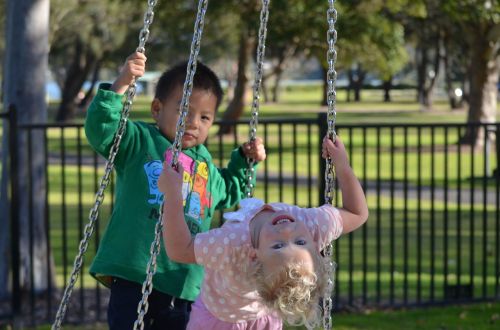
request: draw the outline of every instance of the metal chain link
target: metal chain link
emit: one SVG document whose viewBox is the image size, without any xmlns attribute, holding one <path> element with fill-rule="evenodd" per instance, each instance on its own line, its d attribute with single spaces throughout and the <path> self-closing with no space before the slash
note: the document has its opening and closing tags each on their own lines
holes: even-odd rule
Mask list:
<svg viewBox="0 0 500 330">
<path fill-rule="evenodd" d="M 270 0 L 262 0 L 262 6 L 260 14 L 260 22 L 258 36 L 258 44 L 256 58 L 256 66 L 253 89 L 253 98 L 251 112 L 251 120 L 249 126 L 249 142 L 253 142 L 256 138 L 260 100 L 260 92 L 263 74 L 263 64 L 265 52 L 265 46 L 267 31 L 267 25 L 269 13 L 269 6 Z M 254 164 L 255 166 L 255 160 L 251 158 L 247 158 L 247 163 L 246 176 L 247 180 L 245 188 L 245 193 L 247 197 L 252 197 L 254 185 L 252 184 L 255 174 Z"/>
<path fill-rule="evenodd" d="M 188 62 L 185 82 L 183 88 L 183 94 L 180 108 L 182 109 L 176 127 L 176 135 L 172 147 L 173 149 L 172 166 L 176 167 L 178 163 L 179 152 L 182 148 L 182 140 L 185 128 L 185 121 L 189 108 L 189 99 L 191 95 L 193 87 L 193 81 L 196 70 L 197 62 L 197 58 L 199 53 L 204 24 L 204 19 L 208 5 L 208 0 L 200 0 L 199 2 L 189 60 Z M 142 286 L 142 297 L 137 308 L 138 317 L 134 324 L 134 330 L 144 330 L 144 318 L 149 308 L 148 298 L 153 289 L 153 285 L 152 280 L 157 268 L 156 260 L 161 248 L 160 244 L 163 225 L 162 221 L 163 215 L 163 201 L 160 205 L 159 216 L 155 228 L 155 236 L 150 248 L 150 259 L 148 262 L 146 273 L 146 278 Z"/>
<path fill-rule="evenodd" d="M 204 24 L 204 18 L 207 10 L 208 0 L 199 0 L 197 14 L 191 46 L 189 61 L 188 61 L 186 77 L 183 88 L 183 94 L 181 102 L 181 113 L 176 125 L 176 134 L 173 146 L 172 166 L 177 166 L 179 153 L 182 148 L 182 139 L 184 134 L 186 117 L 189 109 L 189 101 L 193 87 L 193 79 L 196 71 L 197 63 L 197 58 L 199 53 Z"/>
<path fill-rule="evenodd" d="M 138 317 L 134 323 L 133 329 L 135 330 L 139 329 L 144 330 L 144 317 L 147 313 L 149 307 L 148 298 L 154 288 L 152 283 L 153 277 L 156 272 L 156 266 L 157 268 L 156 260 L 161 248 L 160 244 L 163 226 L 163 224 L 161 220 L 163 216 L 163 201 L 160 205 L 158 222 L 156 222 L 155 229 L 155 236 L 153 241 L 150 247 L 150 258 L 147 265 L 146 278 L 142 286 L 142 297 L 138 305 L 137 309 L 137 313 Z"/>
<path fill-rule="evenodd" d="M 127 90 L 126 97 L 122 110 L 119 125 L 113 141 L 105 168 L 105 172 L 100 181 L 99 188 L 95 196 L 95 201 L 94 205 L 89 213 L 89 221 L 85 227 L 84 232 L 84 236 L 79 244 L 79 251 L 75 258 L 72 271 L 69 282 L 65 289 L 53 324 L 51 330 L 59 330 L 66 313 L 69 301 L 83 264 L 83 257 L 88 247 L 89 241 L 94 231 L 95 225 L 98 218 L 100 205 L 102 205 L 104 198 L 104 191 L 110 182 L 110 178 L 114 165 L 114 161 L 119 149 L 120 144 L 125 131 L 129 114 L 137 88 L 135 78 Z M 157 0 L 148 0 L 148 7 L 144 17 L 144 23 L 139 35 L 139 43 L 138 52 L 145 52 L 144 46 L 148 39 L 149 35 L 149 27 L 153 21 L 154 14 L 154 10 Z"/>
<path fill-rule="evenodd" d="M 335 24 L 337 20 L 337 12 L 334 6 L 336 0 L 328 0 L 329 6 L 327 13 L 328 30 L 327 35 L 328 48 L 327 55 L 328 68 L 327 77 L 328 86 L 327 97 L 328 110 L 327 115 L 327 121 L 328 127 L 327 132 L 328 138 L 335 142 L 336 138 L 335 124 L 336 122 L 336 92 L 335 87 L 337 76 L 335 69 L 335 65 L 337 57 L 337 53 L 335 49 L 335 45 L 337 40 L 337 32 L 335 28 Z M 334 284 L 335 267 L 332 260 L 333 250 L 333 241 L 324 250 L 325 261 L 328 273 L 328 280 L 323 299 L 323 326 L 325 330 L 330 330 L 332 327 L 332 308 L 333 306 L 332 299 Z M 335 175 L 332 160 L 329 156 L 326 160 L 325 177 L 325 203 L 331 204 L 333 201 Z"/>
</svg>

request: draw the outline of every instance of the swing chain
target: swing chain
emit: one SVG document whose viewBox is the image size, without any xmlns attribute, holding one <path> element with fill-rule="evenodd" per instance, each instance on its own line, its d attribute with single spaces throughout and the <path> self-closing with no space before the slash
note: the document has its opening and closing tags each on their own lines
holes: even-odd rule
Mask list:
<svg viewBox="0 0 500 330">
<path fill-rule="evenodd" d="M 83 257 L 88 247 L 89 241 L 94 231 L 99 213 L 99 207 L 103 204 L 104 196 L 104 192 L 110 182 L 110 178 L 114 165 L 114 161 L 118 152 L 122 138 L 125 132 L 129 114 L 137 88 L 135 78 L 127 90 L 126 100 L 122 109 L 119 125 L 110 150 L 108 160 L 106 161 L 105 172 L 100 181 L 99 188 L 95 196 L 95 201 L 94 205 L 89 213 L 89 221 L 84 229 L 84 236 L 79 244 L 79 250 L 74 260 L 73 269 L 68 284 L 65 289 L 53 324 L 51 330 L 59 330 L 66 313 L 69 301 L 83 264 Z M 144 46 L 148 39 L 149 35 L 149 25 L 153 22 L 154 10 L 157 0 L 148 0 L 148 7 L 144 19 L 144 25 L 140 32 L 139 43 L 137 51 L 144 52 L 145 50 Z"/>
<path fill-rule="evenodd" d="M 151 293 L 153 288 L 152 280 L 157 268 L 156 260 L 161 248 L 160 244 L 163 226 L 163 224 L 161 220 L 163 216 L 163 202 L 161 202 L 159 210 L 159 219 L 155 226 L 155 237 L 150 247 L 150 260 L 148 261 L 146 278 L 142 286 L 142 296 L 141 300 L 138 305 L 137 309 L 138 317 L 134 323 L 134 330 L 138 329 L 143 330 L 144 328 L 144 317 L 147 313 L 149 307 L 148 298 Z"/>
<path fill-rule="evenodd" d="M 334 7 L 335 0 L 328 0 L 330 6 L 327 12 L 327 19 L 329 26 L 327 34 L 328 45 L 327 60 L 329 68 L 327 74 L 328 89 L 327 94 L 327 106 L 328 104 L 327 121 L 328 127 L 327 134 L 330 139 L 335 142 L 336 136 L 335 126 L 336 120 L 336 96 L 335 85 L 337 77 L 337 73 L 335 70 L 335 65 L 337 57 L 337 53 L 334 47 L 337 39 L 337 32 L 334 25 L 335 25 L 337 18 L 337 12 Z M 326 168 L 325 175 L 327 182 L 325 189 L 325 203 L 332 203 L 333 199 L 334 183 L 334 174 L 332 161 L 329 157 L 326 162 Z"/>
<path fill-rule="evenodd" d="M 186 117 L 189 109 L 189 100 L 192 93 L 194 76 L 196 72 L 197 63 L 197 59 L 200 49 L 201 39 L 203 31 L 205 14 L 206 14 L 208 4 L 208 0 L 199 0 L 196 20 L 195 22 L 193 39 L 191 44 L 190 55 L 187 67 L 186 77 L 183 88 L 183 94 L 180 107 L 181 113 L 176 125 L 176 134 L 174 142 L 172 146 L 173 149 L 172 166 L 177 166 L 179 153 L 182 148 L 182 139 L 184 134 Z"/>
<path fill-rule="evenodd" d="M 258 36 L 258 44 L 256 58 L 256 69 L 253 88 L 253 98 L 251 112 L 251 118 L 249 130 L 249 142 L 253 142 L 256 138 L 258 120 L 260 95 L 263 73 L 263 64 L 265 52 L 265 46 L 267 31 L 267 25 L 269 14 L 269 6 L 270 0 L 262 0 L 262 6 L 260 14 L 260 22 Z M 255 160 L 251 158 L 247 158 L 247 164 L 246 175 L 247 181 L 245 189 L 246 195 L 248 197 L 252 197 L 254 185 L 252 183 L 255 173 L 255 167 L 254 169 Z"/>
<path fill-rule="evenodd" d="M 328 0 L 329 4 L 329 8 L 327 12 L 327 20 L 328 24 L 327 39 L 328 44 L 327 59 L 328 65 L 327 80 L 328 84 L 327 97 L 328 110 L 327 115 L 327 122 L 328 126 L 327 133 L 328 137 L 335 143 L 336 135 L 335 127 L 336 119 L 336 92 L 335 87 L 337 76 L 335 69 L 335 65 L 337 57 L 337 53 L 335 49 L 335 45 L 337 40 L 337 32 L 335 28 L 335 24 L 337 20 L 337 12 L 334 6 L 336 0 Z M 326 264 L 328 275 L 328 280 L 323 299 L 323 326 L 325 330 L 332 330 L 332 309 L 333 305 L 332 300 L 334 284 L 335 266 L 332 260 L 333 250 L 333 243 L 331 242 L 324 250 Z M 333 200 L 335 177 L 334 168 L 331 157 L 326 158 L 325 177 L 325 203 L 332 204 Z"/>
<path fill-rule="evenodd" d="M 157 3 L 157 0 L 148 0 L 148 6 L 147 10 L 144 15 L 143 23 L 143 27 L 140 32 L 139 35 L 139 45 L 136 50 L 139 52 L 144 53 L 145 51 L 145 45 L 149 37 L 150 32 L 149 27 L 152 24 L 154 16 L 154 8 Z"/>
<path fill-rule="evenodd" d="M 197 59 L 199 53 L 204 23 L 204 18 L 207 10 L 208 0 L 200 0 L 199 2 L 192 43 L 191 48 L 190 56 L 187 67 L 186 79 L 183 88 L 183 94 L 180 108 L 182 109 L 177 123 L 175 140 L 172 146 L 173 150 L 173 155 L 171 165 L 177 167 L 179 153 L 182 148 L 182 138 L 184 134 L 185 126 L 185 119 L 187 115 L 189 107 L 189 99 L 192 92 L 194 75 L 196 71 Z M 146 273 L 146 278 L 142 286 L 142 297 L 137 308 L 138 317 L 134 324 L 134 330 L 144 330 L 144 318 L 149 308 L 148 298 L 153 289 L 153 285 L 152 280 L 157 268 L 156 259 L 160 251 L 160 245 L 163 226 L 162 220 L 163 216 L 163 201 L 160 206 L 159 215 L 155 227 L 155 236 L 150 249 L 150 259 L 148 262 Z"/>
</svg>

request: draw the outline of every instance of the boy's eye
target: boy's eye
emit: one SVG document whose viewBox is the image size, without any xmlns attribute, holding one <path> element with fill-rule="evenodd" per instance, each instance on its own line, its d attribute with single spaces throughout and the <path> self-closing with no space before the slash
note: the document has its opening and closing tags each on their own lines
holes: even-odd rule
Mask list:
<svg viewBox="0 0 500 330">
<path fill-rule="evenodd" d="M 301 239 L 298 240 L 294 243 L 297 245 L 306 245 L 307 243 L 305 240 Z"/>
<path fill-rule="evenodd" d="M 275 249 L 278 250 L 276 249 L 281 249 L 284 245 L 283 243 L 277 243 L 271 246 L 273 247 L 270 248 Z"/>
<path fill-rule="evenodd" d="M 205 120 L 209 121 L 210 119 L 210 117 L 206 116 L 202 116 L 202 119 Z"/>
</svg>

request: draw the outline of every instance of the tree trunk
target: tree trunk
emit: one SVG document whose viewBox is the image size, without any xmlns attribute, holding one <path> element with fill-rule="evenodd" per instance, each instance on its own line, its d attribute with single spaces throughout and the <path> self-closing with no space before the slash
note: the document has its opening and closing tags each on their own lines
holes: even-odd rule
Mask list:
<svg viewBox="0 0 500 330">
<path fill-rule="evenodd" d="M 417 101 L 422 105 L 424 97 L 423 96 L 425 88 L 425 83 L 427 74 L 428 56 L 428 52 L 427 47 L 420 45 L 415 49 L 415 61 L 417 68 L 416 67 L 417 77 Z"/>
<path fill-rule="evenodd" d="M 248 78 L 246 74 L 246 70 L 251 51 L 252 51 L 253 39 L 248 32 L 247 29 L 243 29 L 240 35 L 238 58 L 238 68 L 236 82 L 233 95 L 234 95 L 222 117 L 222 120 L 226 120 L 230 121 L 239 119 L 242 115 L 244 111 L 244 105 Z M 218 134 L 222 135 L 231 133 L 234 125 L 221 125 Z"/>
<path fill-rule="evenodd" d="M 45 101 L 45 88 L 48 65 L 49 0 L 13 0 L 8 2 L 6 32 L 7 49 L 5 54 L 4 109 L 13 104 L 18 110 L 18 122 L 22 124 L 47 122 L 47 109 Z M 20 252 L 20 281 L 21 289 L 26 290 L 33 288 L 35 292 L 45 291 L 50 283 L 54 283 L 54 272 L 50 272 L 52 263 L 47 248 L 46 234 L 48 229 L 45 222 L 45 196 L 46 198 L 44 147 L 46 142 L 42 131 L 31 133 L 29 141 L 27 132 L 20 133 L 18 139 L 18 165 L 19 179 L 18 186 L 20 197 L 18 210 L 19 216 L 20 237 L 12 238 L 19 240 Z M 2 145 L 2 175 L 0 179 L 2 217 L 0 217 L 0 228 L 3 235 L 10 233 L 8 198 L 4 193 L 9 183 L 8 168 L 8 159 L 9 151 L 7 137 L 7 128 L 5 124 Z M 5 276 L 9 271 L 8 259 L 2 258 L 0 262 L 0 296 L 9 295 L 9 281 Z M 5 250 L 5 242 L 11 240 L 2 238 L 0 255 L 9 255 Z"/>
<path fill-rule="evenodd" d="M 427 67 L 429 63 L 429 47 L 421 45 L 419 49 L 417 49 L 417 83 L 418 91 L 417 95 L 418 101 L 421 104 L 423 112 L 432 109 L 434 89 L 439 72 L 440 57 L 439 50 L 439 38 L 437 38 L 435 44 L 435 52 L 432 64 L 432 75 L 427 74 Z M 418 56 L 419 52 L 421 56 Z"/>
<path fill-rule="evenodd" d="M 498 78 L 500 71 L 496 53 L 498 45 L 487 40 L 483 40 L 480 38 L 476 38 L 471 48 L 469 72 L 470 76 L 470 92 L 469 109 L 467 119 L 467 123 L 478 123 L 476 122 L 487 123 L 494 122 L 496 117 L 497 91 Z M 478 129 L 468 128 L 461 140 L 462 143 L 477 145 L 482 144 L 484 137 L 484 132 Z"/>
<path fill-rule="evenodd" d="M 361 91 L 363 86 L 364 80 L 366 76 L 366 72 L 362 69 L 360 64 L 358 64 L 358 67 L 356 71 L 356 75 L 354 78 L 353 84 L 354 92 L 354 101 L 356 102 L 360 102 L 361 100 Z"/>
<path fill-rule="evenodd" d="M 354 84 L 354 71 L 353 69 L 349 69 L 348 72 L 348 84 L 346 90 L 346 100 L 347 102 L 351 102 L 351 92 L 353 88 Z"/>
<path fill-rule="evenodd" d="M 81 40 L 75 40 L 75 48 L 72 62 L 68 70 L 62 91 L 62 96 L 60 105 L 55 119 L 59 122 L 63 122 L 74 118 L 76 114 L 77 105 L 76 101 L 83 85 L 90 73 L 93 71 L 97 64 L 98 60 L 94 53 L 90 50 L 85 48 L 85 46 Z"/>
<path fill-rule="evenodd" d="M 84 109 L 84 111 L 86 110 L 89 105 L 95 94 L 94 91 L 96 85 L 99 79 L 99 75 L 102 61 L 98 61 L 95 66 L 94 69 L 91 82 L 89 88 L 85 94 L 85 95 L 78 105 L 79 110 L 80 109 Z"/>
<path fill-rule="evenodd" d="M 285 69 L 285 65 L 286 61 L 296 53 L 296 46 L 291 46 L 282 48 L 279 54 L 278 59 L 278 63 L 274 68 L 273 72 L 275 76 L 275 80 L 272 91 L 273 96 L 272 100 L 274 103 L 278 102 L 280 89 L 279 89 L 282 76 Z"/>
<path fill-rule="evenodd" d="M 272 101 L 273 103 L 277 103 L 279 101 L 280 91 L 280 85 L 283 72 L 283 69 L 280 65 L 275 72 L 276 72 L 274 84 L 272 90 Z"/>
<path fill-rule="evenodd" d="M 392 75 L 391 77 L 383 82 L 384 98 L 384 102 L 391 102 L 391 98 L 390 93 L 392 86 Z"/>
<path fill-rule="evenodd" d="M 451 61 L 449 48 L 450 46 L 449 35 L 445 34 L 442 40 L 443 44 L 442 48 L 443 50 L 443 54 L 442 58 L 444 67 L 445 80 L 445 84 L 448 98 L 451 110 L 455 110 L 461 108 L 463 104 L 463 94 L 466 91 L 462 91 L 462 95 L 457 95 L 453 86 L 452 81 L 452 66 L 449 61 Z"/>
</svg>

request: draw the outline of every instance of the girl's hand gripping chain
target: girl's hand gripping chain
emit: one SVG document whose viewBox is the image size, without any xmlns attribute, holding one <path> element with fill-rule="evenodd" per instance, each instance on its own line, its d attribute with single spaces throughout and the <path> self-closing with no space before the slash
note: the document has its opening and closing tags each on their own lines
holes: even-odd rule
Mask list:
<svg viewBox="0 0 500 330">
<path fill-rule="evenodd" d="M 164 194 L 165 201 L 171 201 L 169 200 L 180 198 L 182 203 L 182 194 L 183 174 L 184 170 L 181 163 L 177 163 L 177 168 L 172 167 L 168 162 L 163 162 L 163 169 L 162 173 L 159 178 L 158 183 L 158 187 L 160 191 Z"/>
<path fill-rule="evenodd" d="M 330 157 L 335 168 L 342 197 L 342 208 L 339 209 L 343 220 L 343 234 L 353 231 L 364 223 L 368 217 L 368 209 L 364 192 L 349 163 L 348 156 L 341 138 L 337 135 L 335 143 L 327 137 L 323 138 L 322 153 L 322 158 Z"/>
</svg>

